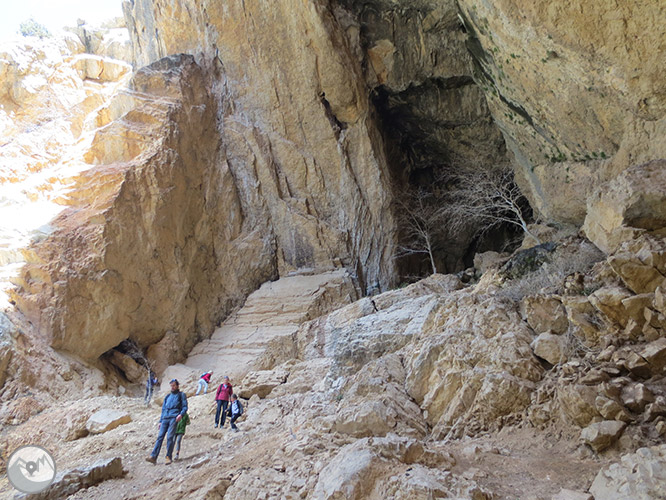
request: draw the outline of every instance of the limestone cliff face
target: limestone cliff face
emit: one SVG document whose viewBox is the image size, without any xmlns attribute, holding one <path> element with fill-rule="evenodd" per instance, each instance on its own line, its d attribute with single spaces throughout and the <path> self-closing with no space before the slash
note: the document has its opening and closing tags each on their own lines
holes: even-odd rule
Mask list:
<svg viewBox="0 0 666 500">
<path fill-rule="evenodd" d="M 52 345 L 92 361 L 128 337 L 143 347 L 160 341 L 167 331 L 176 332 L 173 350 L 185 349 L 214 325 L 237 301 L 274 274 L 274 241 L 243 216 L 232 173 L 219 154 L 215 104 L 211 99 L 204 73 L 190 56 L 173 56 L 140 70 L 132 79 L 129 90 L 116 98 L 132 110 L 98 131 L 86 158 L 97 165 L 81 174 L 70 198 L 70 205 L 53 223 L 55 232 L 27 252 L 28 262 L 23 271 L 15 299 L 22 312 L 44 333 L 50 335 Z"/>
<path fill-rule="evenodd" d="M 380 116 L 381 126 L 391 153 L 389 161 L 398 185 L 436 191 L 444 188 L 442 180 L 465 168 L 492 169 L 508 165 L 509 158 L 501 132 L 494 122 L 483 92 L 473 79 L 474 71 L 473 60 L 466 46 L 467 35 L 458 16 L 458 6 L 454 0 L 390 1 L 364 1 L 346 0 L 340 2 L 335 12 L 345 25 L 348 39 L 359 47 L 367 87 Z M 464 258 L 478 249 L 474 236 L 478 228 L 471 225 L 465 230 L 436 237 L 438 270 L 458 271 L 465 266 Z M 409 263 L 405 262 L 405 274 L 410 274 Z"/>
<path fill-rule="evenodd" d="M 51 232 L 50 220 L 61 210 L 67 193 L 74 184 L 73 178 L 88 167 L 82 160 L 80 152 L 90 146 L 96 128 L 108 122 L 108 114 L 97 112 L 119 88 L 125 87 L 131 75 L 131 66 L 120 61 L 82 53 L 77 46 L 71 47 L 72 38 L 42 40 L 31 38 L 18 43 L 8 43 L 0 45 L 0 134 L 3 138 L 0 147 L 0 305 L 6 306 L 5 290 L 9 285 L 9 278 L 15 275 L 24 260 L 21 251 L 33 240 L 42 239 Z"/>
<path fill-rule="evenodd" d="M 365 289 L 384 288 L 393 278 L 392 252 L 395 226 L 389 209 L 391 197 L 383 145 L 373 118 L 373 111 L 364 85 L 361 67 L 331 9 L 325 2 L 231 2 L 222 6 L 216 2 L 203 1 L 189 4 L 177 0 L 169 1 L 124 3 L 134 43 L 136 64 L 141 65 L 169 54 L 183 52 L 196 54 L 202 64 L 214 66 L 220 75 L 212 91 L 222 103 L 219 113 L 219 128 L 226 157 L 237 181 L 245 213 L 259 221 L 270 218 L 275 229 L 280 274 L 295 268 L 322 265 L 338 262 L 355 270 Z"/>
<path fill-rule="evenodd" d="M 240 3 L 237 12 L 211 8 L 216 33 L 224 34 L 217 51 L 214 41 L 190 38 L 196 27 L 179 25 L 183 32 L 166 33 L 170 53 L 207 51 L 197 59 L 185 55 L 163 57 L 136 72 L 127 91 L 121 92 L 99 110 L 96 121 L 101 125 L 90 148 L 82 156 L 93 168 L 80 174 L 68 200 L 70 207 L 53 222 L 55 232 L 26 253 L 28 263 L 18 281 L 14 301 L 34 325 L 51 339 L 52 346 L 94 360 L 129 337 L 143 348 L 160 343 L 153 351 L 173 364 L 261 283 L 299 268 L 348 267 L 360 288 L 369 291 L 386 288 L 394 279 L 391 193 L 382 143 L 362 81 L 360 65 L 348 49 L 335 17 L 326 9 L 300 7 L 295 12 L 260 3 L 244 14 Z M 156 5 L 155 14 L 174 19 L 167 6 Z M 284 53 L 297 55 L 289 65 L 277 65 Z M 238 43 L 240 32 L 253 37 L 250 44 Z M 289 27 L 273 22 L 274 15 L 291 22 Z"/>
<path fill-rule="evenodd" d="M 532 204 L 546 219 L 581 224 L 585 216 L 586 198 L 599 182 L 611 179 L 630 165 L 665 157 L 663 138 L 666 134 L 666 67 L 664 63 L 666 10 L 661 3 L 639 1 L 626 3 L 580 0 L 548 2 L 513 0 L 488 1 L 460 0 L 461 14 L 470 35 L 469 46 L 477 65 L 476 79 L 482 85 L 494 117 L 503 132 L 523 180 L 522 185 Z"/>
</svg>

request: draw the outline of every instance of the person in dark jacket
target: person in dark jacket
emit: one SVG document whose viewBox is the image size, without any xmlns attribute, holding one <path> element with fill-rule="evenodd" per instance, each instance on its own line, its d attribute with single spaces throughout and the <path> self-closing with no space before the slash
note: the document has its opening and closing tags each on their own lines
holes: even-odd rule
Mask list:
<svg viewBox="0 0 666 500">
<path fill-rule="evenodd" d="M 215 418 L 215 428 L 220 427 L 221 429 L 224 425 L 229 402 L 233 393 L 233 389 L 228 376 L 224 376 L 224 382 L 217 388 L 216 397 L 217 408 Z"/>
<path fill-rule="evenodd" d="M 208 386 L 211 380 L 211 379 L 213 372 L 209 371 L 203 374 L 202 374 L 199 380 L 198 385 L 197 392 L 196 390 L 195 396 L 200 394 L 199 393 L 203 390 L 205 395 L 206 393 L 207 395 Z"/>
<path fill-rule="evenodd" d="M 235 423 L 238 418 L 243 414 L 243 407 L 236 394 L 233 394 L 228 414 L 231 418 L 230 417 L 230 422 L 231 428 L 235 431 L 239 431 Z"/>
<path fill-rule="evenodd" d="M 159 455 L 165 435 L 167 439 L 166 465 L 172 464 L 172 457 L 175 441 L 176 427 L 188 410 L 188 405 L 186 395 L 179 390 L 179 383 L 177 379 L 170 380 L 171 391 L 164 399 L 160 420 L 158 436 L 153 450 L 151 454 L 146 460 L 151 463 L 155 464 Z"/>
<path fill-rule="evenodd" d="M 147 405 L 150 403 L 153 393 L 154 386 L 158 384 L 158 380 L 155 374 L 150 370 L 148 377 L 146 385 L 146 391 L 144 401 Z"/>
</svg>

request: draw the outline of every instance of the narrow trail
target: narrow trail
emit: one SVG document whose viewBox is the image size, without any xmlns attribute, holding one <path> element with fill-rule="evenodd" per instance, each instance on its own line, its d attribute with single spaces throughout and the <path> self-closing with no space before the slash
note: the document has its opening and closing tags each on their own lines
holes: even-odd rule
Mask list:
<svg viewBox="0 0 666 500">
<path fill-rule="evenodd" d="M 202 372 L 213 370 L 214 374 L 211 386 L 217 386 L 226 374 L 237 384 L 263 354 L 270 341 L 283 336 L 289 336 L 296 332 L 301 324 L 352 302 L 358 298 L 358 293 L 345 269 L 309 275 L 304 271 L 264 284 L 248 297 L 243 307 L 228 318 L 213 334 L 210 339 L 201 342 L 195 346 L 184 363 L 169 367 L 163 377 L 162 391 L 166 390 L 170 379 L 175 378 L 189 385 L 195 383 Z"/>
</svg>

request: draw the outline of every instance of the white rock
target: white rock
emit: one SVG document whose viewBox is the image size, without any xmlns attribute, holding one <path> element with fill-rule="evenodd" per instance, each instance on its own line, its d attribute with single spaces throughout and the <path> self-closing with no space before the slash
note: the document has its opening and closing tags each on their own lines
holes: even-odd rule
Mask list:
<svg viewBox="0 0 666 500">
<path fill-rule="evenodd" d="M 122 411 L 106 409 L 102 409 L 93 414 L 88 420 L 86 424 L 86 428 L 90 434 L 98 434 L 106 432 L 128 423 L 132 421 L 129 413 Z"/>
<path fill-rule="evenodd" d="M 596 476 L 590 489 L 596 500 L 649 500 L 666 498 L 666 444 L 649 448 L 641 448 L 635 453 L 624 455 L 619 463 L 615 463 L 601 470 Z"/>
</svg>

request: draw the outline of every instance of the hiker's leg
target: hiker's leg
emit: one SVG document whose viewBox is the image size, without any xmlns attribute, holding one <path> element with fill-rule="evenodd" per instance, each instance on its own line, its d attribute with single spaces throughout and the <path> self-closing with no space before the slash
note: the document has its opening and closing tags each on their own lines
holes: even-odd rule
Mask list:
<svg viewBox="0 0 666 500">
<path fill-rule="evenodd" d="M 215 416 L 215 424 L 216 426 L 219 425 L 221 408 L 222 408 L 222 402 L 221 400 L 217 400 L 216 402 L 217 404 L 217 408 Z"/>
<path fill-rule="evenodd" d="M 171 459 L 173 456 L 173 451 L 175 443 L 176 436 L 175 432 L 177 427 L 177 423 L 176 418 L 172 418 L 169 423 L 169 428 L 167 436 L 167 451 L 166 456 Z"/>
<path fill-rule="evenodd" d="M 181 442 L 184 434 L 177 434 L 176 437 L 176 455 L 179 455 L 181 447 Z"/>
<path fill-rule="evenodd" d="M 203 380 L 204 384 L 204 394 L 207 394 L 208 388 L 208 382 L 204 381 Z"/>
<path fill-rule="evenodd" d="M 226 420 L 227 409 L 228 405 L 228 401 L 222 401 L 222 408 L 223 406 L 221 421 L 221 426 L 224 426 L 224 424 Z"/>
<path fill-rule="evenodd" d="M 157 458 L 159 455 L 165 435 L 167 434 L 168 428 L 168 421 L 163 421 L 160 426 L 157 439 L 153 450 L 151 454 L 152 458 Z"/>
<path fill-rule="evenodd" d="M 199 395 L 199 394 L 203 387 L 203 380 L 199 380 L 197 389 L 195 395 L 195 396 Z"/>
<path fill-rule="evenodd" d="M 231 428 L 233 429 L 237 429 L 237 426 L 235 425 L 235 421 L 238 419 L 239 415 L 233 415 L 230 420 Z"/>
</svg>

